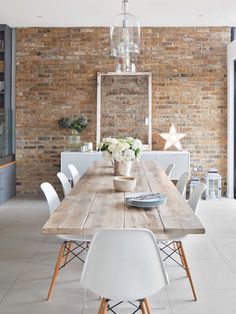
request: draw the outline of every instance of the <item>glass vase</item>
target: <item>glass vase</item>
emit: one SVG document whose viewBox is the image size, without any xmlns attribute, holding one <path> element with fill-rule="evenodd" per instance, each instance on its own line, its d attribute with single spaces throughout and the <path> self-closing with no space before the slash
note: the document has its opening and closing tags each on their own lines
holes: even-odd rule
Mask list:
<svg viewBox="0 0 236 314">
<path fill-rule="evenodd" d="M 72 130 L 72 135 L 68 137 L 69 145 L 70 143 L 71 150 L 78 151 L 80 151 L 81 145 L 81 141 L 80 136 L 78 132 L 74 130 Z"/>
</svg>

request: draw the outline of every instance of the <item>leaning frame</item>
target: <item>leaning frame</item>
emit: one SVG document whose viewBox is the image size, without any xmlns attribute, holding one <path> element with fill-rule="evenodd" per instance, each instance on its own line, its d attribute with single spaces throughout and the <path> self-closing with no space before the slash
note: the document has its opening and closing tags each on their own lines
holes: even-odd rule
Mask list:
<svg viewBox="0 0 236 314">
<path fill-rule="evenodd" d="M 97 114 L 96 135 L 96 141 L 97 147 L 101 140 L 101 120 L 102 98 L 102 81 L 103 77 L 107 76 L 137 76 L 135 77 L 142 76 L 147 76 L 148 78 L 148 113 L 147 117 L 148 121 L 148 142 L 144 145 L 144 149 L 149 150 L 151 150 L 152 146 L 152 79 L 151 72 L 110 72 L 106 73 L 97 73 Z"/>
</svg>

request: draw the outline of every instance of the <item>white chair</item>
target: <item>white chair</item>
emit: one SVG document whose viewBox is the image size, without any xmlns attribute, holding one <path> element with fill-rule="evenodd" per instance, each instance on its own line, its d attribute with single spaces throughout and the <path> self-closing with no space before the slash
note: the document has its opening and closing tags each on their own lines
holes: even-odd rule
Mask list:
<svg viewBox="0 0 236 314">
<path fill-rule="evenodd" d="M 82 252 L 86 252 L 88 248 L 88 243 L 91 242 L 91 238 L 87 237 L 78 237 L 74 235 L 55 235 L 62 240 L 63 240 L 55 267 L 54 272 L 48 293 L 47 301 L 51 299 L 56 280 L 60 269 L 65 267 L 68 263 L 76 257 L 83 262 L 85 261 L 79 256 Z M 55 210 L 60 204 L 60 200 L 55 190 L 51 184 L 47 182 L 43 182 L 40 186 L 47 200 L 48 206 L 51 215 Z M 69 255 L 73 256 L 69 260 Z M 72 250 L 73 243 L 75 246 Z"/>
<path fill-rule="evenodd" d="M 97 232 L 94 236 L 87 255 L 81 278 L 81 284 L 96 294 L 102 297 L 98 314 L 104 314 L 110 309 L 109 304 L 109 300 L 119 302 L 111 308 L 114 314 L 113 308 L 123 301 L 138 301 L 141 310 L 143 314 L 151 313 L 147 297 L 153 295 L 163 288 L 168 282 L 168 278 L 164 268 L 159 249 L 154 236 L 151 232 L 145 229 L 105 229 Z"/>
<path fill-rule="evenodd" d="M 188 203 L 195 213 L 197 213 L 197 209 L 198 209 L 199 202 L 203 193 L 206 189 L 206 185 L 204 183 L 200 183 L 199 185 L 194 188 L 192 192 L 188 201 Z"/>
<path fill-rule="evenodd" d="M 71 190 L 71 185 L 68 180 L 68 179 L 65 175 L 64 173 L 60 172 L 59 173 L 58 171 L 57 176 L 59 179 L 61 183 L 63 190 L 65 198 L 70 192 Z"/>
<path fill-rule="evenodd" d="M 81 176 L 79 172 L 76 167 L 72 164 L 68 164 L 68 168 L 71 174 L 72 178 L 73 186 L 75 186 L 75 185 L 79 180 Z"/>
<path fill-rule="evenodd" d="M 186 257 L 183 246 L 182 241 L 185 236 L 182 237 L 178 239 L 176 239 L 171 240 L 171 239 L 167 242 L 161 241 L 159 242 L 159 246 L 161 250 L 165 255 L 166 257 L 162 260 L 164 261 L 168 259 L 169 258 L 171 259 L 180 266 L 186 271 L 186 274 L 189 280 L 193 295 L 195 302 L 197 299 L 197 297 L 193 282 Z M 188 203 L 193 210 L 195 213 L 197 209 L 202 195 L 206 188 L 206 184 L 200 183 L 199 186 L 194 189 L 188 201 Z M 176 253 L 178 254 L 180 258 L 180 262 L 176 259 L 174 255 Z"/>
<path fill-rule="evenodd" d="M 175 165 L 171 163 L 172 164 L 168 164 L 170 165 L 166 168 L 165 172 L 168 177 L 171 178 L 171 175 L 173 170 L 175 166 Z"/>
<path fill-rule="evenodd" d="M 186 198 L 186 186 L 188 181 L 190 177 L 190 173 L 188 172 L 184 172 L 179 179 L 176 185 L 176 187 L 180 193 L 182 197 Z"/>
</svg>

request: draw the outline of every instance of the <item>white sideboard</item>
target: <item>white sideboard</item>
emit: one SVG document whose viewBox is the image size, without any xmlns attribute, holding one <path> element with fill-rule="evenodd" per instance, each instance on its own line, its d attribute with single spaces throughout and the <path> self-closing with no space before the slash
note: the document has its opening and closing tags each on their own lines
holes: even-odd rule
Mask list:
<svg viewBox="0 0 236 314">
<path fill-rule="evenodd" d="M 190 156 L 189 152 L 185 151 L 146 151 L 142 153 L 141 160 L 157 160 L 163 169 L 165 170 L 170 163 L 176 164 L 171 176 L 171 179 L 178 180 L 182 173 L 186 171 L 190 172 Z M 76 166 L 79 171 L 81 175 L 88 169 L 92 162 L 102 160 L 103 158 L 101 152 L 86 152 L 84 153 L 80 152 L 76 152 L 66 151 L 61 153 L 61 170 L 69 179 L 70 175 L 68 168 L 68 164 L 72 163 Z"/>
</svg>

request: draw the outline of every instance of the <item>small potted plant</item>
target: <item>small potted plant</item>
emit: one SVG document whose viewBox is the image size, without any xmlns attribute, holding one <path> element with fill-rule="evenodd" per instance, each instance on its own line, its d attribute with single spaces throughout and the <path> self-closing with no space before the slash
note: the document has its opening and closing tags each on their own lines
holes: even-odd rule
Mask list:
<svg viewBox="0 0 236 314">
<path fill-rule="evenodd" d="M 72 134 L 72 136 L 70 136 L 69 140 L 73 148 L 78 149 L 76 148 L 80 148 L 80 134 L 84 128 L 86 128 L 88 124 L 87 118 L 84 116 L 82 116 L 77 119 L 74 120 L 70 118 L 64 117 L 58 120 L 58 124 L 61 128 L 70 129 Z"/>
</svg>

